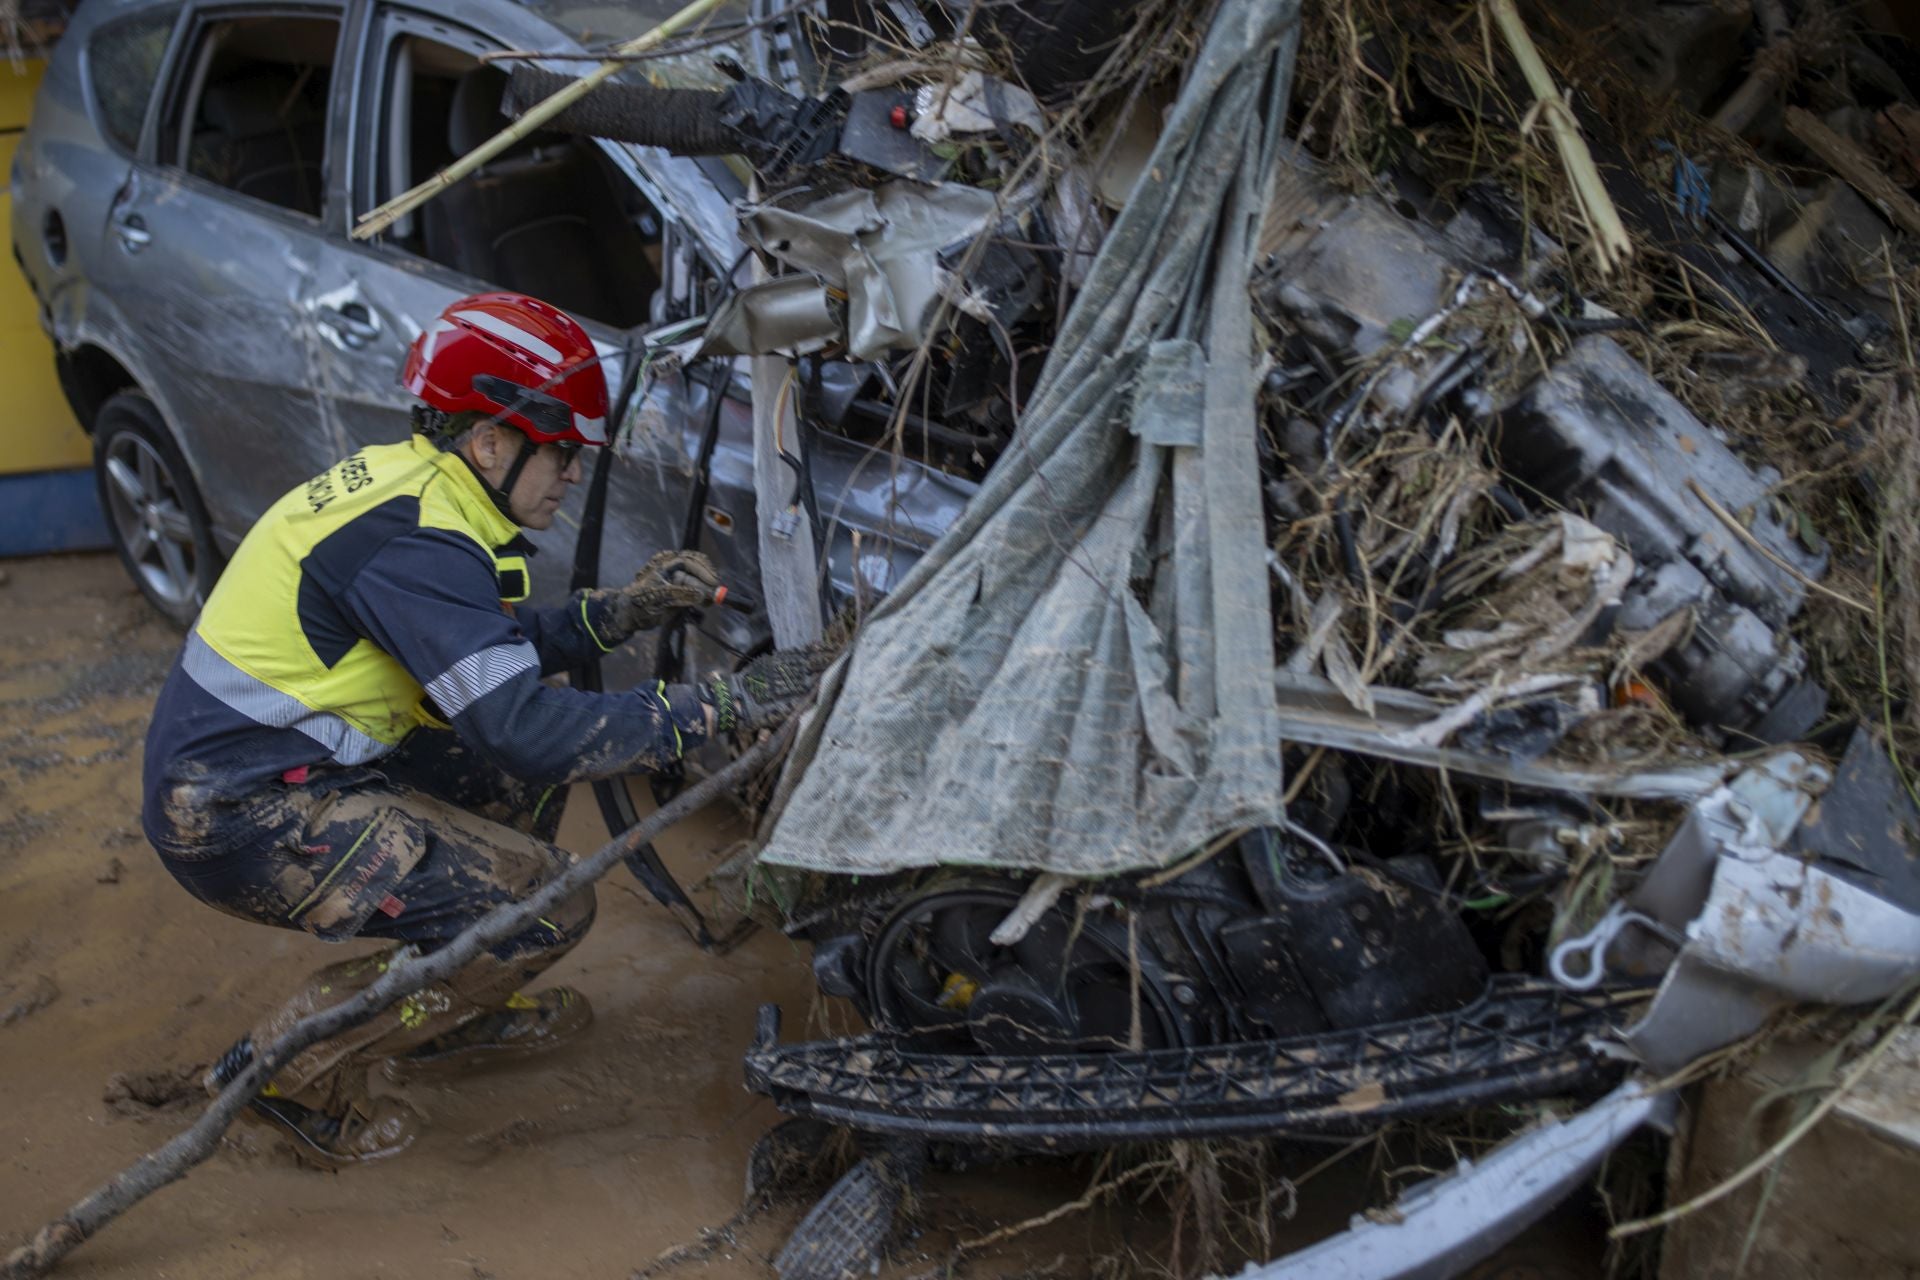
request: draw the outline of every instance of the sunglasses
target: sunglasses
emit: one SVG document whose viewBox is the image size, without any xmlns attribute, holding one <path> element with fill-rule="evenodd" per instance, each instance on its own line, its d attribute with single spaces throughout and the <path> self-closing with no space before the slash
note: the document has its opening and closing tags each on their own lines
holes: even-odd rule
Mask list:
<svg viewBox="0 0 1920 1280">
<path fill-rule="evenodd" d="M 570 468 L 585 446 L 578 442 L 555 442 L 545 442 L 545 447 L 555 450 L 559 456 L 560 468 L 563 472 Z"/>
</svg>

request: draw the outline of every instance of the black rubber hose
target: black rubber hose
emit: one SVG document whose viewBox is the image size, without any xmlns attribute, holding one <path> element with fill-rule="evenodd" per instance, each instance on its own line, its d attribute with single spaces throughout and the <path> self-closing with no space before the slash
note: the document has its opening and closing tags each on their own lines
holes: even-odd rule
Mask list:
<svg viewBox="0 0 1920 1280">
<path fill-rule="evenodd" d="M 680 155 L 726 155 L 741 151 L 740 137 L 723 123 L 720 114 L 726 91 L 654 88 L 650 86 L 604 83 L 540 127 L 544 129 L 659 147 Z M 529 67 L 516 67 L 512 72 L 501 110 L 512 118 L 572 83 L 576 77 Z"/>
</svg>

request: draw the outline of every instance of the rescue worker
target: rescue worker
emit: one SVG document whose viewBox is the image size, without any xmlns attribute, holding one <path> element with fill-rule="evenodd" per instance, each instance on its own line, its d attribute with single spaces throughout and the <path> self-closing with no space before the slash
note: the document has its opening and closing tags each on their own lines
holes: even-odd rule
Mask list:
<svg viewBox="0 0 1920 1280">
<path fill-rule="evenodd" d="M 659 769 L 710 737 L 775 724 L 810 688 L 826 657 L 820 649 L 777 652 L 704 682 L 593 694 L 542 682 L 684 609 L 713 603 L 718 579 L 698 553 L 662 553 L 623 589 L 578 593 L 556 609 L 515 608 L 530 588 L 522 529 L 546 529 L 581 472 L 581 448 L 607 444 L 608 389 L 589 338 L 568 315 L 527 296 L 491 292 L 456 301 L 413 345 L 401 376 L 419 402 L 410 441 L 365 448 L 284 495 L 251 529 L 206 603 L 160 693 L 146 743 L 143 826 L 169 872 L 198 900 L 235 916 L 328 939 L 381 938 L 434 950 L 492 908 L 529 895 L 570 863 L 553 844 L 567 783 Z M 379 1063 L 398 1076 L 552 1048 L 585 1028 L 592 1014 L 584 996 L 564 986 L 526 995 L 522 988 L 579 942 L 595 917 L 589 888 L 449 979 L 400 1001 L 375 1019 L 299 1054 L 249 1106 L 250 1117 L 277 1126 L 307 1156 L 330 1165 L 394 1154 L 414 1139 L 420 1117 L 399 1098 L 371 1096 L 367 1074 Z M 217 1093 L 268 1043 L 309 1012 L 349 998 L 383 973 L 389 950 L 325 967 L 210 1070 L 207 1087 Z"/>
</svg>

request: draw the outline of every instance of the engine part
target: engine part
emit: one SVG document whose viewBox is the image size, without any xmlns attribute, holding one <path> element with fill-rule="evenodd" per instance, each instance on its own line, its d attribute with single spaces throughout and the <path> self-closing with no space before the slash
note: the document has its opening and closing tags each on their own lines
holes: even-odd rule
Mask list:
<svg viewBox="0 0 1920 1280">
<path fill-rule="evenodd" d="M 1826 568 L 1825 551 L 1800 544 L 1796 522 L 1777 509 L 1767 490 L 1777 477 L 1751 468 L 1610 339 L 1592 333 L 1495 415 L 1493 439 L 1502 468 L 1536 494 L 1580 513 L 1627 546 L 1639 568 L 1612 622 L 1618 629 L 1643 630 L 1684 610 L 1695 617 L 1689 636 L 1657 662 L 1653 673 L 1689 720 L 1744 741 L 1782 742 L 1804 735 L 1825 711 L 1825 693 L 1806 678 L 1806 655 L 1785 631 L 1805 597 L 1800 578 L 1818 578 Z M 1365 361 L 1394 347 L 1413 319 L 1443 314 L 1462 276 L 1508 270 L 1504 247 L 1481 215 L 1467 208 L 1443 232 L 1402 217 L 1378 201 L 1335 195 L 1305 166 L 1284 167 L 1261 245 L 1265 260 L 1254 287 L 1261 305 L 1330 360 Z M 1431 350 L 1399 348 L 1391 365 L 1378 369 L 1363 398 L 1371 409 L 1392 413 L 1416 411 L 1472 371 L 1470 330 Z M 1737 515 L 1756 547 L 1724 524 L 1700 495 Z"/>
<path fill-rule="evenodd" d="M 1118 1050 L 1133 1042 L 1137 1014 L 1139 1043 L 1155 1048 L 1191 1043 L 1196 1031 L 1178 991 L 1194 987 L 1166 970 L 1156 948 L 1102 916 L 1056 908 L 1043 914 L 1019 940 L 1004 948 L 991 942 L 991 933 L 1021 901 L 1021 886 L 1013 882 L 939 887 L 905 900 L 882 921 L 866 951 L 865 994 L 871 1021 L 920 1047 L 991 1053 Z M 831 955 L 836 941 L 829 939 L 818 945 Z"/>
<path fill-rule="evenodd" d="M 1804 679 L 1805 655 L 1784 629 L 1805 598 L 1800 580 L 1771 557 L 1810 580 L 1826 570 L 1825 551 L 1804 548 L 1767 493 L 1776 476 L 1752 470 L 1608 337 L 1589 335 L 1499 414 L 1494 441 L 1503 468 L 1530 488 L 1572 508 L 1628 546 L 1640 568 L 1619 611 L 1618 627 L 1643 630 L 1685 608 L 1696 614 L 1691 636 L 1655 666 L 1673 701 L 1696 722 L 1770 741 L 1797 739 L 1819 719 L 1826 698 Z M 1741 515 L 1747 534 L 1764 552 L 1723 524 L 1699 495 Z"/>
<path fill-rule="evenodd" d="M 1459 917 L 1442 899 L 1439 879 L 1430 860 L 1413 855 L 1388 860 L 1386 868 L 1394 880 L 1333 872 L 1322 859 L 1294 856 L 1280 833 L 1262 830 L 1242 840 L 1241 853 L 1267 915 L 1237 921 L 1220 930 L 1250 1016 L 1274 1036 L 1327 1027 L 1352 1029 L 1465 1006 L 1485 990 L 1487 965 Z"/>
<path fill-rule="evenodd" d="M 935 183 L 944 179 L 953 167 L 952 150 L 943 155 L 904 126 L 912 114 L 916 95 L 907 89 L 874 89 L 851 95 L 846 118 L 839 135 L 838 150 L 841 155 L 889 173 L 923 182 Z"/>
<path fill-rule="evenodd" d="M 1572 992 L 1535 979 L 1504 975 L 1494 978 L 1481 999 L 1461 1010 L 1385 1025 L 1215 1047 L 1081 1054 L 984 1055 L 919 1053 L 888 1034 L 779 1046 L 779 1009 L 763 1005 L 755 1041 L 744 1060 L 748 1086 L 787 1111 L 866 1131 L 911 1135 L 926 1141 L 1001 1141 L 1027 1148 L 1066 1150 L 1133 1141 L 1272 1133 L 1277 1130 L 1363 1131 L 1403 1117 L 1604 1088 L 1619 1077 L 1624 1065 L 1595 1051 L 1594 1041 L 1614 1034 L 1646 997 L 1643 988 Z"/>
</svg>

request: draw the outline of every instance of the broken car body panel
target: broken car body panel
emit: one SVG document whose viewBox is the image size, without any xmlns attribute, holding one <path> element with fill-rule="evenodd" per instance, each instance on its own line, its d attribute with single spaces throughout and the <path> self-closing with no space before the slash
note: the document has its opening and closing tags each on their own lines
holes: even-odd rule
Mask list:
<svg viewBox="0 0 1920 1280">
<path fill-rule="evenodd" d="M 1478 1161 L 1462 1161 L 1455 1172 L 1422 1182 L 1401 1196 L 1387 1213 L 1374 1218 L 1357 1215 L 1347 1232 L 1263 1266 L 1249 1266 L 1238 1280 L 1445 1280 L 1484 1260 L 1587 1180 L 1611 1151 L 1642 1126 L 1670 1124 L 1677 1095 L 1650 1092 L 1641 1081 L 1629 1081 L 1579 1113 L 1563 1120 L 1549 1118 L 1528 1132 L 1512 1138 Z"/>
</svg>

